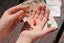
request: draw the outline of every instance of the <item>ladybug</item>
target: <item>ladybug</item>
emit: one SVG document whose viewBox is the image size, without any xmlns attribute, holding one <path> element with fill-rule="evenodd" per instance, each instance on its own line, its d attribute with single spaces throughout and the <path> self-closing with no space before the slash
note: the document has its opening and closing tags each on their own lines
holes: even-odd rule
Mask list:
<svg viewBox="0 0 64 43">
<path fill-rule="evenodd" d="M 37 24 L 35 18 L 34 20 L 34 26 Z"/>
</svg>

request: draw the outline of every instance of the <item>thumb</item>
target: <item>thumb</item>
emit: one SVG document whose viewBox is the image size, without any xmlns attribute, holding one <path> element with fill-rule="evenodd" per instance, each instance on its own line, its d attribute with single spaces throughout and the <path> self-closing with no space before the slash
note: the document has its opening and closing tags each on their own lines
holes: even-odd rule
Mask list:
<svg viewBox="0 0 64 43">
<path fill-rule="evenodd" d="M 53 27 L 50 27 L 50 28 L 43 30 L 42 29 L 41 35 L 42 37 L 55 30 L 57 29 Z"/>
</svg>

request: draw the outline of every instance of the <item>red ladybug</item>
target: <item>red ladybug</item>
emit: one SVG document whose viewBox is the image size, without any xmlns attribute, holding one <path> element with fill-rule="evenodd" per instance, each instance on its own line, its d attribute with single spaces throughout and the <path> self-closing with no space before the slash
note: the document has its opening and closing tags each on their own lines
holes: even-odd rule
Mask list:
<svg viewBox="0 0 64 43">
<path fill-rule="evenodd" d="M 34 25 L 36 25 L 37 24 L 35 18 L 34 21 Z"/>
<path fill-rule="evenodd" d="M 32 12 L 30 11 L 26 12 L 28 13 Z"/>
<path fill-rule="evenodd" d="M 48 17 L 48 22 L 50 20 Z"/>
</svg>

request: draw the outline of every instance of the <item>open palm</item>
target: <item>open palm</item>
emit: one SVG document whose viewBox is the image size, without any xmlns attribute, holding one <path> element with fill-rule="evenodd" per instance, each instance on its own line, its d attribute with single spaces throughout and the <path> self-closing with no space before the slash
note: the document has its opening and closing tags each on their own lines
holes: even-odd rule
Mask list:
<svg viewBox="0 0 64 43">
<path fill-rule="evenodd" d="M 41 5 L 36 9 L 34 10 L 32 16 L 30 16 L 26 22 L 24 24 L 22 31 L 20 35 L 22 35 L 27 36 L 27 37 L 32 39 L 35 40 L 41 37 L 42 37 L 50 32 L 57 29 L 54 29 L 56 28 L 51 27 L 47 29 L 43 30 L 43 28 L 45 25 L 47 21 L 49 14 L 50 10 L 48 9 L 46 9 L 46 5 Z M 37 24 L 35 26 L 34 24 L 33 20 L 34 21 L 35 18 Z"/>
</svg>

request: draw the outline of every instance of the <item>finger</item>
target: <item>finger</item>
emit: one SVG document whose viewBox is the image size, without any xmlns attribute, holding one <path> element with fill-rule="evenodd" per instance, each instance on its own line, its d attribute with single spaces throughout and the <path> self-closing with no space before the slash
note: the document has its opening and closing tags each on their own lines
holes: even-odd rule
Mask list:
<svg viewBox="0 0 64 43">
<path fill-rule="evenodd" d="M 43 5 L 41 5 L 37 8 L 40 10 L 41 9 Z"/>
<path fill-rule="evenodd" d="M 34 17 L 37 11 L 37 9 L 35 9 L 32 14 L 33 15 L 29 17 L 31 18 L 35 18 Z"/>
<path fill-rule="evenodd" d="M 38 9 L 34 17 L 34 18 L 38 19 L 38 18 L 40 14 L 41 8 L 42 10 L 42 6 L 41 4 L 38 8 Z"/>
<path fill-rule="evenodd" d="M 15 13 L 20 10 L 24 10 L 30 7 L 28 5 L 24 5 L 22 6 L 16 6 L 11 8 L 6 11 L 11 14 Z"/>
<path fill-rule="evenodd" d="M 39 11 L 38 9 L 34 17 L 36 19 L 37 19 L 40 13 L 40 9 Z"/>
<path fill-rule="evenodd" d="M 42 28 L 43 28 L 47 21 L 50 11 L 50 9 L 46 9 L 46 11 L 43 19 L 41 24 Z"/>
<path fill-rule="evenodd" d="M 39 20 L 42 20 L 44 16 L 44 10 L 41 10 L 40 17 L 39 15 Z"/>
<path fill-rule="evenodd" d="M 47 5 L 43 4 L 42 9 L 43 10 L 45 10 L 46 6 Z"/>
<path fill-rule="evenodd" d="M 50 27 L 50 28 L 43 30 L 42 29 L 41 35 L 42 37 L 51 32 L 57 29 L 53 27 Z"/>
<path fill-rule="evenodd" d="M 13 19 L 17 19 L 18 18 L 24 14 L 24 11 L 22 10 L 20 11 L 19 11 L 12 16 Z"/>
<path fill-rule="evenodd" d="M 21 21 L 25 16 L 26 18 L 26 16 L 25 12 L 23 15 L 19 17 L 19 21 Z"/>
<path fill-rule="evenodd" d="M 47 5 L 43 4 L 41 12 L 39 18 L 41 21 L 43 19 L 45 12 L 46 6 Z"/>
<path fill-rule="evenodd" d="M 39 11 L 38 9 L 34 17 L 36 19 L 37 19 L 40 13 L 40 9 Z"/>
</svg>

